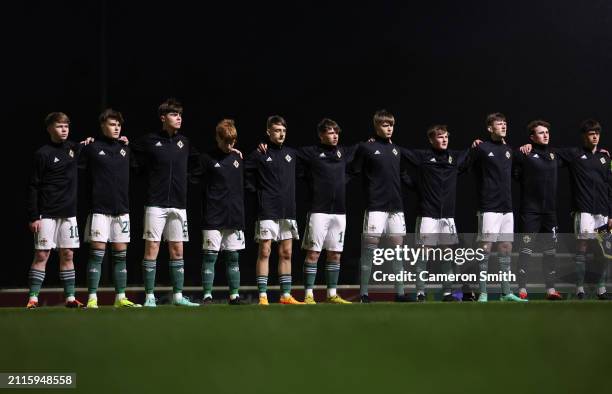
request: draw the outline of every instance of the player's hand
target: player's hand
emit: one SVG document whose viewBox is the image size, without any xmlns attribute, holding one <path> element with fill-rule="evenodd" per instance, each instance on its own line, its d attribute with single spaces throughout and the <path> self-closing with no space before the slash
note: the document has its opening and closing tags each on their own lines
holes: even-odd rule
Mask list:
<svg viewBox="0 0 612 394">
<path fill-rule="evenodd" d="M 474 148 L 475 148 L 483 142 L 483 141 L 479 139 L 475 139 L 477 140 L 474 140 L 471 147 Z"/>
<path fill-rule="evenodd" d="M 234 148 L 231 148 L 230 151 L 235 153 L 239 155 L 241 159 L 243 159 L 243 155 L 241 151 Z"/>
<path fill-rule="evenodd" d="M 120 138 L 119 136 L 119 141 L 123 142 L 126 146 L 127 145 L 129 144 L 129 140 L 127 136 L 121 136 Z"/>
<path fill-rule="evenodd" d="M 93 137 L 87 137 L 86 139 L 80 142 L 80 144 L 87 145 L 94 142 L 95 140 L 95 138 Z"/>
<path fill-rule="evenodd" d="M 259 152 L 265 154 L 267 151 L 267 144 L 263 143 L 260 143 L 257 148 Z"/>
<path fill-rule="evenodd" d="M 29 222 L 29 227 L 30 231 L 34 233 L 38 233 L 40 229 L 41 225 L 41 220 L 39 219 L 40 220 L 36 220 L 30 223 Z"/>
<path fill-rule="evenodd" d="M 522 146 L 519 149 L 522 153 L 526 155 L 530 153 L 532 150 L 532 145 L 530 144 L 526 144 Z"/>
<path fill-rule="evenodd" d="M 608 150 L 600 148 L 599 151 L 600 152 L 606 154 L 609 158 L 610 156 L 610 154 Z"/>
</svg>

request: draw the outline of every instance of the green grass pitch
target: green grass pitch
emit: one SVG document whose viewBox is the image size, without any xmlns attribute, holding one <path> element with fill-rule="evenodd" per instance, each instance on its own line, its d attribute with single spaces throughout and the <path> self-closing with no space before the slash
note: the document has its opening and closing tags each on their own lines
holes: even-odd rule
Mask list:
<svg viewBox="0 0 612 394">
<path fill-rule="evenodd" d="M 472 303 L 443 304 L 438 302 L 422 304 L 397 304 L 289 306 L 273 305 L 267 308 L 253 305 L 235 307 L 216 305 L 187 309 L 161 305 L 158 309 L 121 310 L 105 307 L 95 310 L 68 310 L 58 307 L 31 310 L 8 308 L 0 309 L 0 335 L 1 341 L 0 372 L 77 372 L 77 389 L 50 391 L 74 393 L 283 393 L 431 393 L 598 393 L 609 388 L 610 356 L 612 348 L 612 303 L 586 301 L 553 303 L 533 302 L 526 305 L 491 302 L 484 305 Z"/>
</svg>

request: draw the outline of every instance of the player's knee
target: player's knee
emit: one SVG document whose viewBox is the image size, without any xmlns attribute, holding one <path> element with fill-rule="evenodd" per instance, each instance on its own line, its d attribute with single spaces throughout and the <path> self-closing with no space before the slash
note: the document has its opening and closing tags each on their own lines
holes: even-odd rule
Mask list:
<svg viewBox="0 0 612 394">
<path fill-rule="evenodd" d="M 340 261 L 341 253 L 339 252 L 328 251 L 327 254 L 327 260 L 328 262 L 339 263 Z"/>
<path fill-rule="evenodd" d="M 481 243 L 481 246 L 480 246 L 484 251 L 486 253 L 491 253 L 491 248 L 492 244 L 488 242 Z"/>
<path fill-rule="evenodd" d="M 60 249 L 59 253 L 60 255 L 60 260 L 63 262 L 72 262 L 73 258 L 73 253 L 72 249 Z"/>
<path fill-rule="evenodd" d="M 36 250 L 34 256 L 33 261 L 33 265 L 32 263 L 33 268 L 38 269 L 39 267 L 44 269 L 45 266 L 49 256 L 50 251 L 46 250 Z"/>
<path fill-rule="evenodd" d="M 259 254 L 258 252 L 260 258 L 269 258 L 269 257 L 271 253 L 271 246 L 267 243 L 263 244 L 260 244 L 259 250 Z"/>
<path fill-rule="evenodd" d="M 144 258 L 148 260 L 155 260 L 157 257 L 159 250 L 160 243 L 155 241 L 145 241 L 145 250 L 144 254 L 145 254 Z"/>
<path fill-rule="evenodd" d="M 127 249 L 127 244 L 125 243 L 112 243 L 112 250 L 117 252 L 124 251 Z"/>
<path fill-rule="evenodd" d="M 316 251 L 308 251 L 307 253 L 306 260 L 312 262 L 317 262 L 320 256 L 320 252 Z"/>
<path fill-rule="evenodd" d="M 183 247 L 182 243 L 178 242 L 174 243 L 174 242 L 170 243 L 169 244 L 169 251 L 170 259 L 176 260 L 177 259 L 182 259 L 183 257 Z"/>
<path fill-rule="evenodd" d="M 403 242 L 403 237 L 401 236 L 391 236 L 390 238 L 389 236 L 389 241 L 390 241 L 392 245 L 401 245 Z"/>
<path fill-rule="evenodd" d="M 500 242 L 498 246 L 498 251 L 501 253 L 511 253 L 512 249 L 512 243 L 508 242 Z"/>
<path fill-rule="evenodd" d="M 292 245 L 290 244 L 286 245 L 281 245 L 279 249 L 279 257 L 282 259 L 290 259 L 292 255 Z"/>
<path fill-rule="evenodd" d="M 376 237 L 365 237 L 363 243 L 364 241 L 364 246 L 368 248 L 376 248 L 378 245 L 380 241 L 380 238 Z"/>
</svg>

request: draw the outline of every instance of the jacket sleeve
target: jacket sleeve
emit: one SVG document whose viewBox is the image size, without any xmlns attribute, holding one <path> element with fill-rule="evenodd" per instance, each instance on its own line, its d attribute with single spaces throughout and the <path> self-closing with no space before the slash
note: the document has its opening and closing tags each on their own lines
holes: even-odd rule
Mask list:
<svg viewBox="0 0 612 394">
<path fill-rule="evenodd" d="M 78 158 L 77 165 L 79 172 L 84 172 L 88 170 L 89 166 L 89 153 L 91 149 L 90 145 L 88 145 L 83 147 L 79 153 Z"/>
<path fill-rule="evenodd" d="M 552 149 L 553 153 L 555 153 L 560 161 L 561 161 L 560 166 L 566 166 L 570 164 L 573 160 L 574 153 L 574 149 L 570 147 L 571 148 L 556 148 Z"/>
<path fill-rule="evenodd" d="M 351 180 L 361 175 L 366 159 L 366 151 L 364 147 L 364 143 L 360 143 L 357 147 L 353 158 L 346 168 L 346 181 L 347 183 Z"/>
<path fill-rule="evenodd" d="M 40 218 L 39 203 L 39 194 L 41 185 L 45 170 L 45 160 L 43 154 L 37 153 L 34 159 L 34 168 L 30 179 L 28 191 L 28 218 L 30 223 Z"/>
<path fill-rule="evenodd" d="M 416 190 L 416 185 L 412 178 L 409 174 L 408 169 L 408 163 L 417 166 L 419 165 L 414 163 L 420 163 L 420 158 L 419 152 L 409 150 L 405 148 L 399 147 L 401 153 L 400 168 L 400 176 L 402 184 L 406 187 L 411 190 Z M 409 157 L 405 156 L 405 152 Z"/>
<path fill-rule="evenodd" d="M 307 179 L 310 171 L 310 162 L 309 147 L 301 147 L 296 150 L 296 155 L 297 159 L 296 166 L 296 178 L 302 180 Z"/>
<path fill-rule="evenodd" d="M 146 149 L 145 151 L 146 141 L 146 136 L 142 136 L 134 142 L 130 144 L 131 155 L 130 156 L 130 165 L 133 170 L 138 174 L 144 173 L 146 169 L 147 164 Z"/>
<path fill-rule="evenodd" d="M 418 150 L 404 148 L 400 146 L 400 150 L 402 159 L 411 165 L 418 167 L 421 163 L 421 158 Z"/>
<path fill-rule="evenodd" d="M 359 143 L 344 147 L 344 150 L 345 160 L 348 166 L 355 158 L 356 153 L 360 145 L 360 143 Z"/>
<path fill-rule="evenodd" d="M 244 162 L 244 172 L 245 186 L 245 190 L 252 192 L 256 192 L 258 189 L 258 163 L 261 153 L 255 150 L 249 154 Z"/>
<path fill-rule="evenodd" d="M 187 167 L 188 179 L 192 179 L 193 176 L 197 177 L 201 170 L 201 166 L 200 153 L 191 141 L 189 141 L 189 150 Z"/>
<path fill-rule="evenodd" d="M 207 159 L 205 154 L 201 154 L 196 156 L 189 158 L 190 162 L 189 167 L 190 165 L 190 169 L 188 172 L 188 177 L 189 183 L 194 184 L 204 183 L 206 175 L 206 163 Z"/>
<path fill-rule="evenodd" d="M 512 176 L 514 180 L 520 181 L 521 178 L 523 173 L 523 167 L 524 161 L 526 157 L 520 150 L 515 150 L 514 152 L 513 150 L 512 171 Z"/>
</svg>

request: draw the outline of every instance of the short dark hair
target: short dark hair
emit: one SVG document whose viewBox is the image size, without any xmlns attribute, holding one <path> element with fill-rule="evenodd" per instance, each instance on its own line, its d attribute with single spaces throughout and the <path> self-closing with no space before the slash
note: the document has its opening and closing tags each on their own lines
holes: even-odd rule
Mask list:
<svg viewBox="0 0 612 394">
<path fill-rule="evenodd" d="M 320 133 L 324 133 L 329 129 L 333 129 L 340 133 L 341 129 L 337 123 L 333 120 L 328 118 L 324 118 L 318 123 L 317 128 L 318 132 Z"/>
<path fill-rule="evenodd" d="M 550 130 L 550 123 L 544 120 L 538 119 L 539 120 L 534 120 L 530 122 L 527 126 L 527 130 L 529 134 L 529 135 L 533 135 L 536 127 L 541 126 L 542 126 Z"/>
<path fill-rule="evenodd" d="M 376 111 L 373 117 L 373 121 L 374 127 L 379 126 L 386 122 L 391 123 L 389 124 L 394 125 L 395 121 L 394 117 L 392 113 L 384 109 L 383 109 Z"/>
<path fill-rule="evenodd" d="M 447 125 L 432 125 L 427 131 L 427 135 L 428 139 L 430 139 L 441 134 L 446 134 L 450 137 L 450 133 L 448 131 Z"/>
<path fill-rule="evenodd" d="M 105 123 L 108 119 L 113 119 L 119 122 L 119 124 L 123 125 L 124 121 L 124 119 L 122 113 L 118 111 L 113 110 L 112 108 L 108 108 L 103 111 L 99 116 L 99 123 L 101 124 Z"/>
<path fill-rule="evenodd" d="M 506 118 L 505 115 L 499 112 L 495 112 L 488 115 L 487 114 L 486 121 L 486 125 L 487 127 L 493 125 L 494 122 L 498 121 L 502 121 L 506 122 Z"/>
<path fill-rule="evenodd" d="M 161 116 L 167 115 L 169 113 L 177 113 L 181 114 L 183 111 L 183 106 L 178 100 L 174 98 L 169 98 L 160 105 L 158 109 L 158 115 Z"/>
<path fill-rule="evenodd" d="M 45 126 L 48 127 L 55 123 L 70 123 L 70 119 L 69 118 L 65 113 L 61 112 L 53 112 L 48 114 L 45 118 Z"/>
<path fill-rule="evenodd" d="M 276 115 L 272 115 L 267 118 L 267 129 L 269 129 L 274 125 L 281 125 L 287 128 L 287 124 L 285 120 L 282 116 Z"/>
<path fill-rule="evenodd" d="M 601 125 L 597 120 L 591 119 L 586 119 L 581 123 L 580 128 L 581 133 L 584 134 L 589 132 L 592 131 L 599 133 L 601 132 Z"/>
</svg>

